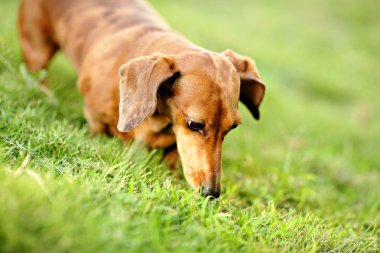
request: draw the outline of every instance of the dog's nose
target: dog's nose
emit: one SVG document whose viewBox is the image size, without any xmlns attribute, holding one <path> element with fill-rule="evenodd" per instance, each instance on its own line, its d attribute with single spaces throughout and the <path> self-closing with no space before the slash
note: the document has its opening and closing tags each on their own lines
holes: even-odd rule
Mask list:
<svg viewBox="0 0 380 253">
<path fill-rule="evenodd" d="M 209 187 L 203 186 L 201 188 L 201 194 L 205 197 L 211 196 L 209 197 L 213 198 L 219 198 L 220 194 L 220 189 L 214 189 Z"/>
</svg>

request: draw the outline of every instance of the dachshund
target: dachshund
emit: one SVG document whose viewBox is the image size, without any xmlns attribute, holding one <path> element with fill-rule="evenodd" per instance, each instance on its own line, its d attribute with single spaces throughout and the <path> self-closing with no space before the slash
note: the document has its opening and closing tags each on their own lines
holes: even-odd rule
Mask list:
<svg viewBox="0 0 380 253">
<path fill-rule="evenodd" d="M 241 115 L 238 109 L 239 100 L 248 108 L 255 119 L 260 118 L 259 107 L 265 94 L 265 86 L 253 60 L 229 50 L 219 53 L 210 51 L 198 46 L 171 29 L 147 3 L 141 0 L 21 0 L 18 23 L 19 33 L 24 61 L 29 71 L 37 71 L 46 68 L 53 55 L 60 49 L 66 55 L 78 74 L 77 86 L 84 98 L 84 114 L 89 126 L 91 133 L 106 133 L 124 140 L 134 139 L 151 148 L 164 148 L 164 159 L 172 166 L 176 166 L 178 158 L 180 158 L 186 180 L 194 189 L 199 189 L 202 195 L 217 199 L 220 195 L 221 163 L 222 142 L 226 134 L 241 123 Z"/>
</svg>

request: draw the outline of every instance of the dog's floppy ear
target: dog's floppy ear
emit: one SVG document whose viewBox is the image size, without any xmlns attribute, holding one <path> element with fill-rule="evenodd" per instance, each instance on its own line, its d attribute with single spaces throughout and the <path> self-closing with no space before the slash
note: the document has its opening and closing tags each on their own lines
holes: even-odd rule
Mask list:
<svg viewBox="0 0 380 253">
<path fill-rule="evenodd" d="M 240 93 L 240 100 L 245 104 L 252 114 L 255 119 L 259 119 L 260 117 L 259 107 L 263 99 L 265 92 L 265 86 L 260 76 L 254 61 L 247 57 L 241 56 L 230 50 L 225 50 L 222 54 L 226 56 L 232 63 L 236 69 L 240 77 L 241 82 Z"/>
<path fill-rule="evenodd" d="M 177 72 L 174 60 L 171 56 L 159 54 L 146 56 L 136 58 L 121 66 L 119 70 L 120 78 L 120 92 L 119 115 L 119 119 L 117 128 L 121 132 L 128 132 L 136 127 L 149 115 L 155 111 L 157 104 L 157 93 L 160 85 L 170 78 Z"/>
</svg>

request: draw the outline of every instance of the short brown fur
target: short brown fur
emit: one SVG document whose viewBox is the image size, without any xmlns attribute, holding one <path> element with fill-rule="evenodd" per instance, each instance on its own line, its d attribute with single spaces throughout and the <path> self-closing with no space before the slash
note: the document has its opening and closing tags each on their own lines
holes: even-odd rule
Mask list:
<svg viewBox="0 0 380 253">
<path fill-rule="evenodd" d="M 92 133 L 106 133 L 123 139 L 136 139 L 151 148 L 164 148 L 167 162 L 174 167 L 179 153 L 186 178 L 193 188 L 204 188 L 204 195 L 219 196 L 221 171 L 221 154 L 223 138 L 232 127 L 241 123 L 241 117 L 237 107 L 239 98 L 249 109 L 255 118 L 259 118 L 259 109 L 265 90 L 264 85 L 253 61 L 228 50 L 222 53 L 211 52 L 195 45 L 171 29 L 145 2 L 136 0 L 22 0 L 19 11 L 19 32 L 24 58 L 28 68 L 33 72 L 47 67 L 50 60 L 58 49 L 62 50 L 72 63 L 79 75 L 77 85 L 85 99 L 84 112 Z M 188 128 L 189 121 L 203 122 L 205 128 L 196 132 Z"/>
</svg>

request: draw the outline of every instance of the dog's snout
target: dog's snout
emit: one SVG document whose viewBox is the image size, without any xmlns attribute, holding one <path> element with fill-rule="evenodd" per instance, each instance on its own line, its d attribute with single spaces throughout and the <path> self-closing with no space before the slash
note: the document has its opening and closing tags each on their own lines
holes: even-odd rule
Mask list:
<svg viewBox="0 0 380 253">
<path fill-rule="evenodd" d="M 216 189 L 205 186 L 202 185 L 201 190 L 201 194 L 205 197 L 218 198 L 219 198 L 220 194 L 220 189 Z"/>
</svg>

